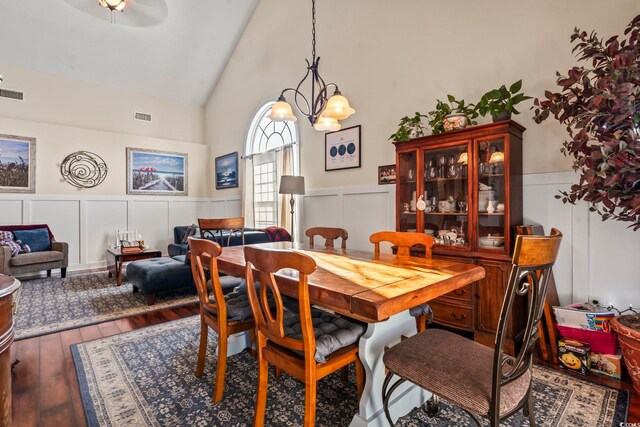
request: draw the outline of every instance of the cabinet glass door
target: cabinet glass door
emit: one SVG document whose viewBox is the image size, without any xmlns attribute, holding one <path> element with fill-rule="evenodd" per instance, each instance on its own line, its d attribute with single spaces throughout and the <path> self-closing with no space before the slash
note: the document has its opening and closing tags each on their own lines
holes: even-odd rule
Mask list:
<svg viewBox="0 0 640 427">
<path fill-rule="evenodd" d="M 468 221 L 468 202 L 469 198 L 468 175 L 469 158 L 468 153 L 468 142 L 457 145 L 435 149 L 424 150 L 424 192 L 423 197 L 425 201 L 426 207 L 423 213 L 424 219 L 424 233 L 431 235 L 436 239 L 436 244 L 462 248 L 469 248 Z"/>
<path fill-rule="evenodd" d="M 493 139 L 481 140 L 477 141 L 477 173 L 478 177 L 477 204 L 478 219 L 477 223 L 478 249 L 490 251 L 505 251 L 505 238 L 506 234 L 505 225 L 506 198 L 505 185 L 505 136 Z"/>
<path fill-rule="evenodd" d="M 417 181 L 416 177 L 417 171 L 417 151 L 398 153 L 397 184 L 398 201 L 397 206 L 398 211 L 397 214 L 399 227 L 399 231 L 416 232 L 417 225 L 416 202 Z"/>
</svg>

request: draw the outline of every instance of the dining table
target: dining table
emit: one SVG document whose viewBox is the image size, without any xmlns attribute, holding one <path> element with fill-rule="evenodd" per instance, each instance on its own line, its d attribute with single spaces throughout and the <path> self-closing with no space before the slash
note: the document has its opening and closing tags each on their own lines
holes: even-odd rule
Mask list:
<svg viewBox="0 0 640 427">
<path fill-rule="evenodd" d="M 367 323 L 367 328 L 359 343 L 359 356 L 363 364 L 365 373 L 365 384 L 358 411 L 351 421 L 350 426 L 386 426 L 382 397 L 382 385 L 385 375 L 385 367 L 382 359 L 385 349 L 416 333 L 416 321 L 409 313 L 409 309 L 484 278 L 485 270 L 477 265 L 460 263 L 452 260 L 415 257 L 398 257 L 390 253 L 378 253 L 354 249 L 342 249 L 288 242 L 274 242 L 254 245 L 262 248 L 297 251 L 308 255 L 316 261 L 317 268 L 308 278 L 310 303 L 340 314 Z M 395 398 L 388 404 L 393 419 L 424 403 L 431 394 L 410 383 L 405 383 L 394 392 Z M 244 246 L 224 247 L 217 260 L 219 272 L 239 277 L 245 276 Z M 295 297 L 297 290 L 297 272 L 292 270 L 282 270 L 275 275 L 281 293 Z"/>
</svg>

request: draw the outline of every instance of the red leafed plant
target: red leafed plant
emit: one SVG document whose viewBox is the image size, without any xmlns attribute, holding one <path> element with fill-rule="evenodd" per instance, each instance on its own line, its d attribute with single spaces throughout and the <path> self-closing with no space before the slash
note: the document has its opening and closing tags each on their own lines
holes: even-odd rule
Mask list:
<svg viewBox="0 0 640 427">
<path fill-rule="evenodd" d="M 575 44 L 573 51 L 587 66 L 575 66 L 569 70 L 566 76 L 557 73 L 557 84 L 563 89 L 559 92 L 545 91 L 545 99 L 534 101 L 535 115 L 534 120 L 539 124 L 551 115 L 565 126 L 571 138 L 563 143 L 562 154 L 573 157 L 573 169 L 580 172 L 579 183 L 571 186 L 570 191 L 561 191 L 557 198 L 572 204 L 579 200 L 590 202 L 590 210 L 601 215 L 603 220 L 612 219 L 629 222 L 634 231 L 640 228 L 640 14 L 633 19 L 625 30 L 623 39 L 616 35 L 605 41 L 599 38 L 595 32 L 588 33 L 576 28 L 570 40 Z"/>
</svg>

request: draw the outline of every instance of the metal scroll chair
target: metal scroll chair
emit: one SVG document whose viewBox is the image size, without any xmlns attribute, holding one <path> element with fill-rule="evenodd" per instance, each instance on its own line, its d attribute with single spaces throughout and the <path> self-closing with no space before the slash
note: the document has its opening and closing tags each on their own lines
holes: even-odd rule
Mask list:
<svg viewBox="0 0 640 427">
<path fill-rule="evenodd" d="M 494 349 L 455 334 L 439 329 L 430 329 L 409 338 L 394 346 L 384 354 L 383 359 L 389 372 L 384 381 L 382 395 L 387 420 L 393 424 L 387 407 L 395 389 L 405 381 L 409 381 L 433 393 L 434 397 L 428 403 L 428 414 L 436 414 L 439 396 L 470 414 L 476 423 L 481 426 L 480 416 L 488 418 L 491 426 L 498 426 L 499 422 L 522 409 L 529 420 L 531 426 L 536 426 L 531 385 L 532 381 L 531 369 L 533 352 L 538 338 L 538 327 L 542 314 L 552 266 L 555 262 L 563 234 L 553 228 L 550 236 L 517 236 L 509 281 L 502 307 Z M 527 298 L 526 313 L 517 313 L 526 317 L 526 325 L 521 346 L 514 358 L 504 353 L 505 336 L 515 298 Z M 399 376 L 398 380 L 391 385 L 392 376 Z"/>
<path fill-rule="evenodd" d="M 329 247 L 333 248 L 335 247 L 334 243 L 336 239 L 341 238 L 341 248 L 346 250 L 346 241 L 348 238 L 348 234 L 347 230 L 342 228 L 320 227 L 313 227 L 306 230 L 306 236 L 309 237 L 309 245 L 314 247 L 314 236 L 318 236 L 325 239 L 325 247 Z"/>
<path fill-rule="evenodd" d="M 304 426 L 315 426 L 317 381 L 326 376 L 354 362 L 356 366 L 357 395 L 361 396 L 364 380 L 364 370 L 358 356 L 358 339 L 364 332 L 364 327 L 334 314 L 312 308 L 309 295 L 308 276 L 316 270 L 316 262 L 307 255 L 293 251 L 263 249 L 245 245 L 246 275 L 249 299 L 256 323 L 256 337 L 258 357 L 258 386 L 254 426 L 263 426 L 267 401 L 268 375 L 268 365 L 272 364 L 305 383 L 305 401 Z M 299 300 L 298 313 L 286 308 L 283 304 L 280 288 L 274 274 L 284 269 L 288 277 L 293 270 L 295 283 L 288 292 Z M 274 310 L 267 305 L 269 296 L 275 301 Z M 259 288 L 254 285 L 254 274 L 259 277 Z"/>
<path fill-rule="evenodd" d="M 198 222 L 202 238 L 209 238 L 213 237 L 221 246 L 229 246 L 231 242 L 231 239 L 234 234 L 240 233 L 242 244 L 245 245 L 244 230 L 244 217 L 236 217 L 234 218 L 217 218 L 213 219 L 203 218 L 198 218 Z M 226 230 L 228 233 L 226 244 L 225 243 L 223 234 Z"/>
<path fill-rule="evenodd" d="M 396 247 L 396 255 L 399 257 L 406 257 L 410 256 L 410 250 L 413 246 L 420 245 L 425 247 L 425 258 L 431 258 L 432 254 L 431 248 L 434 246 L 434 238 L 423 233 L 383 231 L 375 233 L 370 236 L 370 242 L 374 244 L 374 251 L 376 255 L 380 255 L 380 242 L 388 242 L 392 244 Z M 432 312 L 430 307 L 427 303 L 414 307 L 410 310 L 410 314 L 416 319 L 416 327 L 418 332 L 425 331 L 427 322 L 431 320 Z"/>
<path fill-rule="evenodd" d="M 220 402 L 223 397 L 227 358 L 227 340 L 229 336 L 240 332 L 249 331 L 253 335 L 254 323 L 252 314 L 247 304 L 248 300 L 246 289 L 238 289 L 224 295 L 218 274 L 217 257 L 222 253 L 222 249 L 218 243 L 203 239 L 198 239 L 190 237 L 188 241 L 191 259 L 190 263 L 192 273 L 197 289 L 199 297 L 201 326 L 201 334 L 195 375 L 199 377 L 203 374 L 207 347 L 208 331 L 209 326 L 218 334 L 218 351 L 216 375 L 213 398 L 213 402 Z M 205 265 L 211 273 L 211 282 L 213 290 L 213 299 L 209 295 Z"/>
</svg>

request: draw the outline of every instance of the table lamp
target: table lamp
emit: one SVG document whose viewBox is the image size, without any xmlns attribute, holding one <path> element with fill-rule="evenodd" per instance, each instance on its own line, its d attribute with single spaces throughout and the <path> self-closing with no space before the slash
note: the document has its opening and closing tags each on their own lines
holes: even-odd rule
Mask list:
<svg viewBox="0 0 640 427">
<path fill-rule="evenodd" d="M 279 194 L 290 194 L 290 203 L 291 225 L 291 235 L 292 243 L 294 240 L 294 203 L 295 205 L 294 195 L 304 195 L 305 193 L 304 176 L 282 175 L 281 178 L 279 190 Z"/>
</svg>

